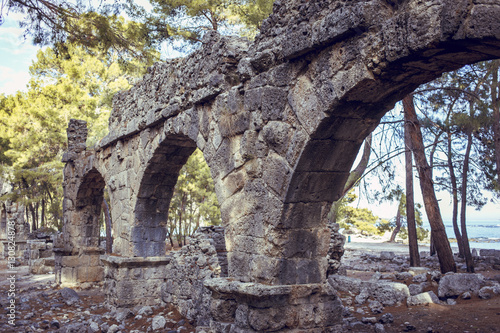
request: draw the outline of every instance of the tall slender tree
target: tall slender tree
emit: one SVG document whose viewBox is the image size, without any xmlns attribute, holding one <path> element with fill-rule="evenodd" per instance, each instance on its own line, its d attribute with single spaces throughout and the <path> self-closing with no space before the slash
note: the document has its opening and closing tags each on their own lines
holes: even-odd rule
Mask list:
<svg viewBox="0 0 500 333">
<path fill-rule="evenodd" d="M 408 128 L 412 140 L 413 152 L 420 180 L 420 185 L 425 208 L 431 227 L 431 232 L 438 256 L 441 270 L 442 273 L 451 272 L 456 272 L 456 266 L 451 248 L 446 234 L 434 188 L 430 167 L 425 156 L 424 145 L 421 131 L 421 127 L 416 114 L 412 94 L 403 98 L 403 107 L 409 123 Z"/>
<path fill-rule="evenodd" d="M 415 267 L 420 266 L 420 257 L 418 247 L 417 231 L 415 217 L 414 191 L 413 188 L 413 175 L 412 144 L 410 132 L 410 124 L 407 113 L 405 111 L 405 124 L 404 128 L 405 136 L 405 171 L 406 175 L 405 179 L 406 187 L 406 212 L 408 233 L 410 261 L 410 266 Z M 407 100 L 402 103 L 409 103 Z"/>
</svg>

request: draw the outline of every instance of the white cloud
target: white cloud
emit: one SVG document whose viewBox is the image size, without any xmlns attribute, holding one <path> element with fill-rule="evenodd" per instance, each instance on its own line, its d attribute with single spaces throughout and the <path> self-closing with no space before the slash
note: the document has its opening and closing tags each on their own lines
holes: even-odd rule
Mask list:
<svg viewBox="0 0 500 333">
<path fill-rule="evenodd" d="M 26 91 L 26 86 L 29 81 L 30 77 L 27 71 L 23 72 L 17 71 L 9 67 L 0 66 L 0 93 L 8 95 L 13 94 L 19 90 Z"/>
<path fill-rule="evenodd" d="M 29 66 L 36 57 L 36 53 L 41 48 L 31 45 L 30 41 L 22 39 L 23 33 L 23 29 L 19 28 L 15 17 L 9 15 L 4 23 L 0 28 L 0 93 L 8 94 L 12 94 L 19 90 L 26 90 L 26 86 L 30 78 L 29 73 Z"/>
</svg>

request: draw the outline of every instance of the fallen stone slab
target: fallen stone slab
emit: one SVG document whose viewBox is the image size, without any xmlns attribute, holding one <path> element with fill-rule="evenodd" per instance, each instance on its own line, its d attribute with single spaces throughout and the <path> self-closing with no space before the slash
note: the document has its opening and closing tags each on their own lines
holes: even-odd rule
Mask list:
<svg viewBox="0 0 500 333">
<path fill-rule="evenodd" d="M 383 260 L 391 260 L 395 257 L 395 253 L 390 251 L 381 251 L 380 255 L 380 259 Z"/>
<path fill-rule="evenodd" d="M 500 250 L 490 249 L 480 249 L 480 256 L 485 256 L 500 257 Z"/>
<path fill-rule="evenodd" d="M 346 276 L 334 274 L 335 275 L 331 275 L 328 279 L 329 284 L 335 289 L 339 291 L 355 293 L 353 294 L 359 294 L 361 290 L 361 288 L 362 280 L 361 280 L 357 278 L 351 278 Z"/>
<path fill-rule="evenodd" d="M 370 297 L 386 306 L 392 306 L 404 302 L 405 299 L 410 296 L 409 288 L 404 284 L 400 283 L 384 282 L 370 282 L 365 284 L 370 288 L 368 290 Z"/>
<path fill-rule="evenodd" d="M 485 281 L 484 276 L 480 274 L 460 273 L 448 273 L 442 277 L 439 283 L 438 291 L 438 295 L 440 298 L 445 297 L 456 297 L 460 295 L 465 292 L 469 292 L 477 294 L 480 289 L 485 285 Z"/>
<path fill-rule="evenodd" d="M 328 280 L 331 286 L 338 291 L 349 292 L 353 294 L 357 294 L 356 301 L 358 304 L 362 304 L 369 298 L 379 302 L 384 306 L 392 306 L 404 302 L 406 298 L 410 296 L 409 288 L 405 284 L 380 280 L 376 281 L 362 281 L 360 279 L 337 275 L 331 275 Z"/>
<path fill-rule="evenodd" d="M 427 292 L 421 293 L 417 295 L 408 297 L 407 300 L 407 305 L 410 306 L 414 306 L 432 304 L 432 303 L 439 304 L 439 299 L 432 290 Z"/>
</svg>

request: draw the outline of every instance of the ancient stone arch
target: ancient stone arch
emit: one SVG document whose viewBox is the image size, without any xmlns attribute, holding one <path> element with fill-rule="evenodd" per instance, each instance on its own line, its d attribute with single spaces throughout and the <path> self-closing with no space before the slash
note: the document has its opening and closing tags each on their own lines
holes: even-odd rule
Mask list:
<svg viewBox="0 0 500 333">
<path fill-rule="evenodd" d="M 144 78 L 130 90 L 116 95 L 109 125 L 110 132 L 93 151 L 82 146 L 85 130 L 77 129 L 65 159 L 65 231 L 78 224 L 68 206 L 77 193 L 69 189 L 80 181 L 82 168 L 99 170 L 110 190 L 115 239 L 114 253 L 127 258 L 161 256 L 165 253 L 161 243 L 163 225 L 178 171 L 195 147 L 201 148 L 212 173 L 224 223 L 229 264 L 229 277 L 204 281 L 213 294 L 214 319 L 212 325 L 217 331 L 229 326 L 255 330 L 314 329 L 334 326 L 338 319 L 338 299 L 325 284 L 329 235 L 325 218 L 332 201 L 337 199 L 363 139 L 375 128 L 383 115 L 399 100 L 419 85 L 466 64 L 500 57 L 500 3 L 495 0 L 436 0 L 278 1 L 270 17 L 262 23 L 261 31 L 252 44 L 240 38 L 207 33 L 199 50 L 188 57 L 155 64 Z M 236 308 L 232 314 L 217 309 Z"/>
</svg>

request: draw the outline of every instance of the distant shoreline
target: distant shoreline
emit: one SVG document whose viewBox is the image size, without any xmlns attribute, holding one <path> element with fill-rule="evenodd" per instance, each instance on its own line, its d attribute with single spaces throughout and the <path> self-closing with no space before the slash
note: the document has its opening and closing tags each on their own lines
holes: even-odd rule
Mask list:
<svg viewBox="0 0 500 333">
<path fill-rule="evenodd" d="M 398 242 L 394 243 L 389 243 L 385 238 L 377 239 L 356 235 L 351 235 L 351 242 L 348 242 L 348 235 L 346 235 L 345 249 L 350 250 L 356 250 L 374 252 L 389 251 L 409 254 L 408 244 Z M 500 242 L 494 242 L 488 243 L 471 241 L 470 244 L 471 250 L 475 248 L 478 252 L 481 249 L 495 249 L 500 250 Z M 419 252 L 429 252 L 430 248 L 429 243 L 419 243 Z M 458 252 L 456 240 L 450 244 L 454 253 Z"/>
</svg>

